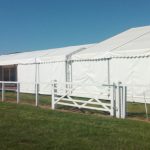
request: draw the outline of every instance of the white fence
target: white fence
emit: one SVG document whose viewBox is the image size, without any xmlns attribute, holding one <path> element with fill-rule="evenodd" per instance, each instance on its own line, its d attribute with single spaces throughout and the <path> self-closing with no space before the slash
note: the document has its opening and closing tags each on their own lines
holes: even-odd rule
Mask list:
<svg viewBox="0 0 150 150">
<path fill-rule="evenodd" d="M 18 104 L 19 102 L 19 96 L 20 90 L 19 92 L 20 88 L 20 84 L 17 82 L 9 82 L 5 81 L 4 83 L 4 81 L 0 81 L 1 89 L 1 91 L 2 95 L 1 93 L 2 97 L 2 102 L 4 102 L 5 98 L 5 91 L 15 91 L 17 94 L 17 98 L 16 96 L 17 102 Z"/>
<path fill-rule="evenodd" d="M 128 88 L 128 92 L 127 97 L 129 102 L 146 103 L 145 102 L 150 104 L 150 85 L 131 85 L 129 84 L 125 86 L 129 87 Z"/>
<path fill-rule="evenodd" d="M 51 91 L 50 90 L 50 95 L 52 95 L 52 110 L 53 108 L 54 110 L 57 105 L 62 105 L 76 107 L 80 109 L 87 109 L 101 111 L 107 112 L 112 116 L 119 118 L 125 118 L 126 114 L 126 107 L 127 93 L 127 89 L 126 87 L 119 84 L 118 85 L 112 84 L 114 85 L 97 85 L 98 89 L 94 90 L 95 85 L 84 85 L 73 83 L 61 83 L 54 81 L 51 83 L 47 83 L 48 87 L 50 87 Z M 2 102 L 5 101 L 5 91 L 12 91 L 16 92 L 16 99 L 17 105 L 20 101 L 20 85 L 25 84 L 29 84 L 29 83 L 9 82 L 0 81 L 2 97 Z M 33 88 L 32 89 L 32 91 L 35 95 L 35 106 L 39 106 L 39 103 L 40 86 L 41 86 L 45 85 L 41 83 L 30 83 L 29 87 L 34 87 L 34 91 Z M 91 91 L 81 90 L 82 89 L 92 89 L 92 91 Z"/>
<path fill-rule="evenodd" d="M 0 81 L 1 93 L 2 99 L 1 97 L 3 103 L 5 100 L 5 94 L 6 96 L 5 92 L 10 91 L 12 91 L 16 93 L 16 99 L 17 105 L 20 101 L 20 92 L 21 94 L 20 89 L 20 85 L 21 83 L 17 82 L 13 82 L 7 81 L 9 82 L 5 81 Z M 29 84 L 33 86 L 34 86 L 34 90 L 35 92 L 34 91 L 35 97 L 35 106 L 38 106 L 39 100 L 39 84 L 35 83 L 31 83 Z M 24 84 L 28 84 L 30 83 L 22 83 Z"/>
</svg>

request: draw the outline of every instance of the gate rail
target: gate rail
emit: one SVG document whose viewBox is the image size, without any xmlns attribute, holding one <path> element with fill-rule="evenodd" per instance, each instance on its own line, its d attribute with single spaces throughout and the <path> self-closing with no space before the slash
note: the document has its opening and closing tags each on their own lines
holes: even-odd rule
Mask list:
<svg viewBox="0 0 150 150">
<path fill-rule="evenodd" d="M 82 92 L 80 92 L 76 93 L 76 91 L 79 87 L 82 88 L 83 88 L 90 85 L 84 85 L 84 86 L 77 84 L 69 82 L 64 83 L 60 83 L 56 81 L 53 81 L 52 86 L 52 109 L 55 109 L 57 105 L 62 105 L 76 107 L 80 109 L 82 108 L 87 109 L 97 110 L 107 112 L 112 116 L 114 116 L 118 118 L 125 118 L 126 114 L 126 109 L 127 91 L 127 87 L 123 86 L 122 86 L 119 82 L 117 86 L 116 84 L 110 85 L 104 85 L 104 84 L 99 86 L 100 88 L 100 93 L 103 88 L 107 88 L 107 92 L 102 93 L 104 94 L 97 96 L 95 93 L 95 96 L 88 97 L 88 96 L 83 99 L 81 99 L 80 94 L 82 94 Z M 106 98 L 104 99 L 103 97 L 105 96 Z M 89 94 L 88 92 L 87 95 Z"/>
</svg>

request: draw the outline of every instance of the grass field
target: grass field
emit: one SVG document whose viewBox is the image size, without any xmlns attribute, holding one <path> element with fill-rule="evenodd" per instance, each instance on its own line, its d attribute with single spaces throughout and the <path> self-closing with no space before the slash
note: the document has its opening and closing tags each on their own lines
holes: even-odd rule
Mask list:
<svg viewBox="0 0 150 150">
<path fill-rule="evenodd" d="M 95 115 L 66 112 L 53 111 L 51 110 L 38 108 L 31 106 L 23 104 L 19 105 L 12 103 L 0 103 L 0 150 L 63 150 L 150 150 L 150 123 L 140 121 L 115 119 L 108 117 L 104 117 Z"/>
</svg>

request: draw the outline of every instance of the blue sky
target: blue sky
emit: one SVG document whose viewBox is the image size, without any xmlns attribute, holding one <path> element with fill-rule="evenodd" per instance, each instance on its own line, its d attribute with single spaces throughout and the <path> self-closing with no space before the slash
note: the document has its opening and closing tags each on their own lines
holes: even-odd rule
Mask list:
<svg viewBox="0 0 150 150">
<path fill-rule="evenodd" d="M 150 25 L 150 0 L 0 0 L 0 54 L 12 53 L 15 52 L 35 50 L 46 49 L 50 48 L 91 43 L 99 42 L 107 38 L 125 30 L 132 27 Z"/>
</svg>

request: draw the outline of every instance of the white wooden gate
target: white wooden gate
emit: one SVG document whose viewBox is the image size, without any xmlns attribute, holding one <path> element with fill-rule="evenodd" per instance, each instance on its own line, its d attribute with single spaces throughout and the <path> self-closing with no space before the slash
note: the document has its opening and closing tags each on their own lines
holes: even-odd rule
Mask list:
<svg viewBox="0 0 150 150">
<path fill-rule="evenodd" d="M 107 112 L 112 116 L 119 118 L 125 118 L 126 114 L 126 110 L 127 92 L 127 86 L 122 86 L 119 82 L 116 86 L 116 84 L 108 85 L 88 85 L 84 84 L 84 85 L 72 83 L 61 83 L 54 81 L 53 80 L 52 87 L 52 110 L 53 108 L 54 110 L 57 105 L 64 105 L 69 106 L 76 107 L 80 109 L 88 109 L 102 111 Z M 6 100 L 5 99 L 5 91 L 8 90 L 6 87 L 7 84 L 11 84 L 16 85 L 14 91 L 16 91 L 17 95 L 17 103 L 19 103 L 20 99 L 20 83 L 18 82 L 12 82 L 0 81 L 0 90 L 2 93 L 2 101 Z M 39 84 L 35 83 L 31 83 L 36 86 L 35 87 L 35 105 L 38 106 L 38 104 Z"/>
<path fill-rule="evenodd" d="M 54 108 L 58 105 L 62 105 L 76 107 L 80 109 L 82 108 L 87 109 L 102 111 L 107 112 L 112 116 L 116 116 L 118 118 L 125 118 L 126 90 L 127 89 L 120 85 L 116 86 L 115 84 L 111 85 L 101 85 L 97 86 L 99 89 L 99 91 L 95 92 L 92 90 L 91 90 L 92 91 L 87 93 L 85 92 L 80 92 L 81 89 L 86 88 L 90 89 L 90 86 L 91 86 L 91 89 L 92 89 L 93 85 L 81 85 L 73 83 L 59 83 L 55 81 L 53 81 L 52 86 L 52 109 L 56 109 Z"/>
</svg>

